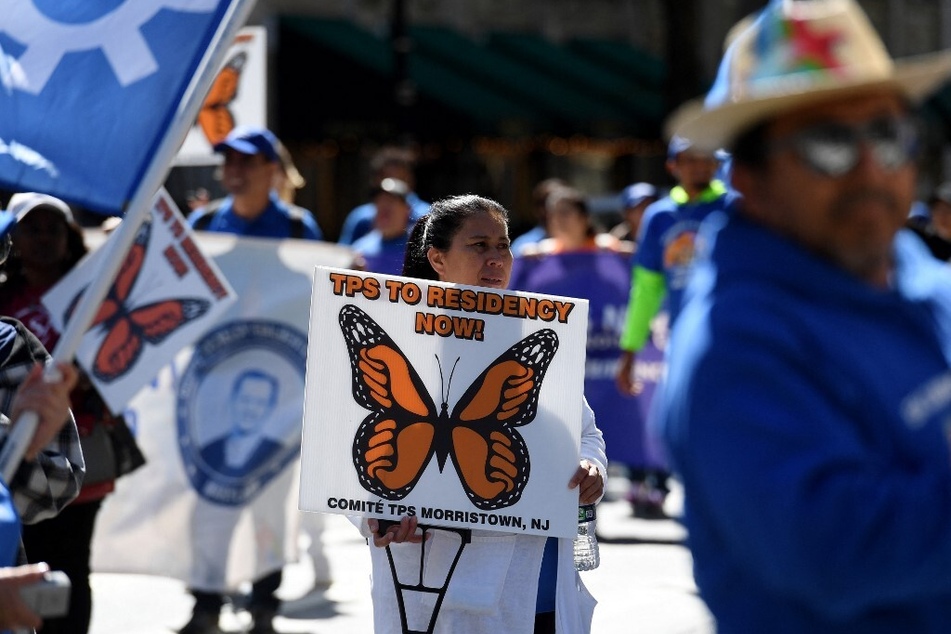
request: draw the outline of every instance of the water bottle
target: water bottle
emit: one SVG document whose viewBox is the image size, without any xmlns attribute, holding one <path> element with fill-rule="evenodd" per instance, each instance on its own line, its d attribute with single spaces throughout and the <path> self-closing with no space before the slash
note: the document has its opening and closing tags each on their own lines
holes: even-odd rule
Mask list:
<svg viewBox="0 0 951 634">
<path fill-rule="evenodd" d="M 574 564 L 578 571 L 592 570 L 598 567 L 600 562 L 599 546 L 596 537 L 596 513 L 594 504 L 579 506 L 578 515 L 578 531 L 574 541 Z"/>
</svg>

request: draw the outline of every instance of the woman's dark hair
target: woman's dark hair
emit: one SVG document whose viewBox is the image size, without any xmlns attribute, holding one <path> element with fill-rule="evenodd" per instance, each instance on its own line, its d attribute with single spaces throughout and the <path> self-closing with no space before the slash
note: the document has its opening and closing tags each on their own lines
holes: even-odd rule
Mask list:
<svg viewBox="0 0 951 634">
<path fill-rule="evenodd" d="M 67 232 L 67 253 L 62 264 L 61 272 L 63 276 L 74 267 L 88 251 L 81 228 L 73 221 L 63 219 Z M 10 253 L 5 262 L 0 263 L 0 289 L 7 291 L 18 288 L 21 284 L 25 283 L 20 256 L 14 248 Z"/>
<path fill-rule="evenodd" d="M 508 225 L 508 212 L 502 205 L 491 199 L 470 194 L 466 194 L 442 199 L 433 203 L 428 214 L 416 221 L 406 247 L 402 275 L 421 279 L 438 280 L 438 275 L 429 262 L 428 253 L 430 246 L 441 250 L 447 250 L 456 234 L 467 219 L 481 213 L 494 213 Z"/>
</svg>

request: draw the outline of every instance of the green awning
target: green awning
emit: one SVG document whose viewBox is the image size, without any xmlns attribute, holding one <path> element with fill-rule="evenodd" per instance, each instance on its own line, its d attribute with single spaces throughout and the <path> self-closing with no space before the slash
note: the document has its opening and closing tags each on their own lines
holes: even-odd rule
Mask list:
<svg viewBox="0 0 951 634">
<path fill-rule="evenodd" d="M 412 27 L 411 32 L 416 49 L 422 56 L 441 60 L 458 73 L 467 76 L 498 93 L 507 94 L 556 120 L 586 128 L 593 122 L 620 120 L 624 114 L 609 104 L 591 97 L 518 61 L 502 55 L 454 31 L 440 27 Z"/>
<path fill-rule="evenodd" d="M 612 40 L 578 38 L 568 42 L 568 47 L 571 51 L 601 67 L 625 78 L 646 90 L 662 91 L 667 71 L 665 62 L 623 42 Z"/>
<path fill-rule="evenodd" d="M 559 46 L 537 34 L 497 33 L 491 36 L 488 43 L 489 48 L 523 62 L 538 71 L 571 87 L 574 92 L 589 95 L 610 104 L 622 116 L 645 122 L 648 126 L 656 124 L 663 117 L 664 105 L 662 94 L 656 89 L 651 90 L 638 83 L 636 73 L 630 76 L 615 71 L 615 67 L 598 64 L 575 53 L 571 48 Z"/>
<path fill-rule="evenodd" d="M 640 83 L 640 70 L 627 77 L 617 71 L 616 65 L 602 67 L 583 56 L 534 36 L 499 34 L 483 44 L 448 28 L 415 25 L 408 31 L 414 43 L 407 69 L 421 96 L 477 123 L 483 128 L 510 129 L 515 122 L 522 131 L 566 134 L 655 136 L 659 129 L 662 106 L 660 91 Z M 394 70 L 393 55 L 385 35 L 373 33 L 349 21 L 304 17 L 283 17 L 281 25 L 365 69 L 378 81 L 391 77 Z"/>
<path fill-rule="evenodd" d="M 432 99 L 481 121 L 493 122 L 506 119 L 521 118 L 530 119 L 536 115 L 532 111 L 498 93 L 485 89 L 477 83 L 444 67 L 435 61 L 419 55 L 410 57 L 410 74 L 419 89 Z M 289 27 L 314 38 L 324 45 L 351 58 L 368 69 L 385 77 L 393 73 L 393 57 L 388 42 L 349 22 L 340 20 L 294 19 L 286 21 Z"/>
</svg>

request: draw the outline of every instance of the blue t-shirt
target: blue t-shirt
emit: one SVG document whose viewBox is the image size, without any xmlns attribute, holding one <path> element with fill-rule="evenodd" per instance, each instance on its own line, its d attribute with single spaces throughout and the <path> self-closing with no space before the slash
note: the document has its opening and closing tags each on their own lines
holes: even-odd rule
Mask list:
<svg viewBox="0 0 951 634">
<path fill-rule="evenodd" d="M 373 230 L 373 224 L 376 213 L 376 206 L 371 202 L 357 206 L 349 212 L 344 221 L 338 243 L 344 245 L 352 245 L 360 238 Z M 407 196 L 407 202 L 411 208 L 410 223 L 414 222 L 429 212 L 430 204 L 420 199 L 415 192 L 410 192 Z"/>
<path fill-rule="evenodd" d="M 510 247 L 513 255 L 517 257 L 523 254 L 524 250 L 529 246 L 535 245 L 539 242 L 547 237 L 547 233 L 545 227 L 539 225 L 529 230 L 515 238 L 512 242 Z"/>
<path fill-rule="evenodd" d="M 951 624 L 951 443 L 951 280 L 946 265 L 934 259 L 913 233 L 900 231 L 893 244 L 895 264 L 890 288 L 873 287 L 821 257 L 738 214 L 716 214 L 702 228 L 700 253 L 668 349 L 668 373 L 662 395 L 661 431 L 674 466 L 684 484 L 686 524 L 698 588 L 721 633 L 947 633 Z"/>
<path fill-rule="evenodd" d="M 231 197 L 226 198 L 215 212 L 205 230 L 210 232 L 227 233 L 252 237 L 279 238 L 291 238 L 291 215 L 287 205 L 272 192 L 267 208 L 261 215 L 250 221 L 235 214 L 233 210 L 233 201 Z M 308 212 L 301 214 L 303 232 L 301 239 L 322 240 L 323 234 L 312 214 Z M 192 227 L 205 213 L 205 208 L 200 208 L 188 215 L 188 222 Z"/>
<path fill-rule="evenodd" d="M 353 250 L 361 254 L 364 258 L 367 272 L 371 272 L 396 275 L 400 275 L 402 271 L 406 246 L 408 239 L 408 233 L 404 233 L 397 238 L 386 240 L 379 231 L 373 230 L 352 244 Z"/>
<path fill-rule="evenodd" d="M 724 208 L 729 200 L 724 185 L 715 181 L 708 190 L 697 199 L 688 203 L 681 187 L 674 188 L 670 195 L 654 203 L 647 208 L 639 231 L 638 246 L 634 261 L 635 265 L 664 275 L 667 295 L 667 303 L 671 325 L 675 321 L 694 258 L 696 235 L 703 220 L 713 212 Z"/>
</svg>

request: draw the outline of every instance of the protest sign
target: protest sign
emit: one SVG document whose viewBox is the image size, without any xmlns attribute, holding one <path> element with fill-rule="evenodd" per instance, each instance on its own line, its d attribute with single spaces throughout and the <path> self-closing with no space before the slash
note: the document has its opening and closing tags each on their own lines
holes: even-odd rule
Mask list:
<svg viewBox="0 0 951 634">
<path fill-rule="evenodd" d="M 162 189 L 156 194 L 149 219 L 140 226 L 135 240 L 77 352 L 77 359 L 113 412 L 119 413 L 133 396 L 144 386 L 182 349 L 210 327 L 235 300 L 234 292 L 221 272 L 199 249 L 192 231 L 166 191 Z M 58 331 L 64 330 L 80 297 L 100 269 L 104 250 L 97 250 L 69 272 L 42 299 Z"/>
<path fill-rule="evenodd" d="M 321 268 L 315 272 L 309 339 L 301 478 L 301 509 L 394 519 L 410 513 L 426 524 L 566 537 L 576 533 L 578 492 L 567 488 L 579 462 L 587 301 Z"/>
</svg>

